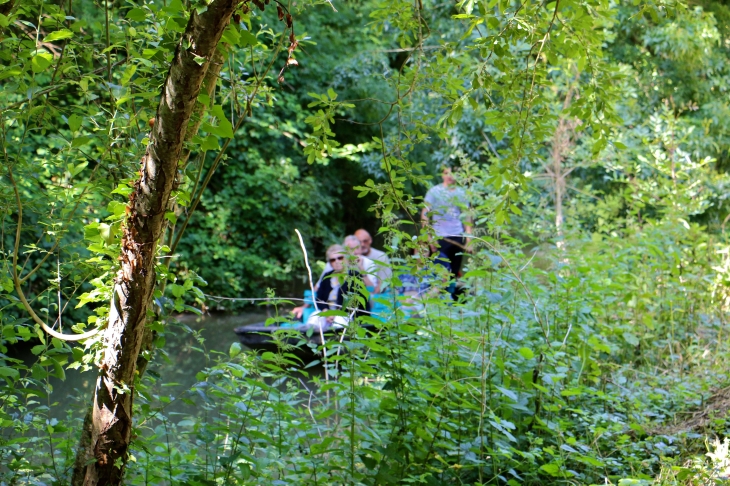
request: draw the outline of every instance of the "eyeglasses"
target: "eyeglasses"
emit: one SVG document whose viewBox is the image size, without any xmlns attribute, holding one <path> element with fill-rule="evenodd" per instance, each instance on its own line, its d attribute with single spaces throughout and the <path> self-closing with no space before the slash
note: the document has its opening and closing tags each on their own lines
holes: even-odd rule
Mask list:
<svg viewBox="0 0 730 486">
<path fill-rule="evenodd" d="M 329 259 L 329 263 L 332 263 L 336 261 L 340 261 L 344 260 L 344 256 L 337 256 L 339 257 L 331 258 Z"/>
</svg>

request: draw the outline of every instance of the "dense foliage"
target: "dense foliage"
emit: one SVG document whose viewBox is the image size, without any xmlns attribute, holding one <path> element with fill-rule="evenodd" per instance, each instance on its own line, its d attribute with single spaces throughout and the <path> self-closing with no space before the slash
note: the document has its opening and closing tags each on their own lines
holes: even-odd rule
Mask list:
<svg viewBox="0 0 730 486">
<path fill-rule="evenodd" d="M 163 356 L 167 338 L 187 330 L 171 316 L 224 304 L 205 296 L 265 297 L 265 287 L 298 288 L 305 271 L 294 227 L 304 233 L 310 257 L 321 258 L 325 247 L 358 228 L 368 227 L 394 259 L 397 274 L 438 272 L 431 263 L 408 257 L 425 243 L 430 230 L 415 224 L 422 197 L 444 160 L 453 163 L 470 199 L 476 238 L 463 274 L 464 297 L 452 303 L 442 284 L 417 317 L 405 314 L 392 294 L 384 303 L 392 312 L 384 322 L 364 316 L 347 331 L 357 339 L 324 345 L 315 364 L 304 368 L 288 344 L 260 357 L 233 344 L 225 354 L 212 352 L 195 385 L 170 395 L 165 379 L 148 372 L 135 382 L 136 431 L 125 481 L 132 484 L 715 484 L 728 474 L 730 455 L 720 439 L 707 451 L 704 437 L 727 436 L 727 371 L 726 317 L 730 268 L 727 221 L 730 12 L 724 2 L 654 2 L 465 0 L 455 3 L 365 0 L 355 3 L 290 3 L 297 48 L 273 2 L 263 10 L 249 4 L 224 34 L 219 78 L 213 96 L 199 95 L 201 131 L 189 139 L 159 260 L 155 307 L 148 320 Z M 67 484 L 88 397 L 80 397 L 66 415 L 53 410 L 67 369 L 94 369 L 102 346 L 98 336 L 77 345 L 46 336 L 37 321 L 79 332 L 105 325 L 119 250 L 119 236 L 163 79 L 192 9 L 205 9 L 205 2 L 162 1 L 52 4 L 18 0 L 0 4 L 0 125 L 2 129 L 0 276 L 0 484 Z M 271 298 L 279 314 L 290 304 Z M 374 324 L 378 333 L 368 334 L 359 324 Z M 189 405 L 171 412 L 171 401 Z"/>
</svg>

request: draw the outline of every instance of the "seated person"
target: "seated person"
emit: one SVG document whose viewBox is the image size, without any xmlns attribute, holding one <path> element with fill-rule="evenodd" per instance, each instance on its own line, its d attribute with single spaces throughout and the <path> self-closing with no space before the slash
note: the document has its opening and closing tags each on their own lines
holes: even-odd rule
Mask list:
<svg viewBox="0 0 730 486">
<path fill-rule="evenodd" d="M 392 275 L 392 271 L 389 258 L 385 252 L 372 247 L 372 238 L 368 231 L 364 229 L 359 229 L 353 234 L 360 241 L 360 255 L 368 258 L 374 262 L 378 271 L 376 275 L 379 281 L 381 291 L 387 286 Z"/>
<path fill-rule="evenodd" d="M 311 314 L 315 311 L 313 305 L 314 304 L 313 295 L 311 290 L 305 290 L 304 293 L 303 305 L 296 307 L 291 310 L 291 314 L 297 319 L 301 321 L 306 322 Z"/>
<path fill-rule="evenodd" d="M 327 251 L 327 259 L 333 270 L 324 274 L 315 295 L 317 307 L 320 311 L 332 309 L 341 309 L 348 304 L 353 304 L 348 297 L 359 289 L 355 280 L 360 280 L 367 285 L 368 277 L 363 275 L 359 264 L 353 265 L 348 262 L 344 248 L 339 245 L 331 245 Z M 360 310 L 369 311 L 371 305 L 367 301 L 364 308 L 358 301 L 357 306 Z M 332 322 L 335 318 L 329 315 L 327 322 Z"/>
<path fill-rule="evenodd" d="M 406 297 L 402 302 L 402 308 L 407 313 L 416 312 L 423 307 L 422 300 L 433 295 L 438 294 L 438 287 L 435 285 L 437 278 L 433 273 L 426 273 L 426 267 L 428 262 L 427 251 L 422 252 L 415 250 L 411 262 L 415 265 L 414 273 L 407 273 L 398 275 L 401 285 L 396 289 L 399 295 Z"/>
<path fill-rule="evenodd" d="M 378 267 L 372 260 L 362 255 L 362 251 L 359 240 L 353 235 L 347 235 L 344 240 L 344 249 L 351 251 L 352 255 L 356 256 L 357 265 L 360 271 L 363 275 L 363 279 L 366 286 L 373 288 L 375 293 L 379 293 L 380 283 L 377 276 L 378 272 Z M 332 271 L 332 266 L 328 261 L 315 287 L 316 291 L 323 278 L 328 272 Z"/>
<path fill-rule="evenodd" d="M 345 248 L 339 245 L 332 245 L 327 252 L 329 256 L 329 250 L 336 246 L 341 250 L 343 259 L 347 258 L 344 250 L 349 249 L 354 258 L 352 260 L 356 265 L 363 282 L 369 290 L 375 293 L 379 293 L 378 267 L 373 261 L 368 258 L 361 255 L 360 241 L 354 235 L 350 235 L 345 238 Z M 333 270 L 332 260 L 328 258 L 325 267 L 315 286 L 315 292 L 317 292 L 325 276 L 329 275 Z M 307 304 L 293 308 L 291 312 L 297 319 L 301 319 Z"/>
</svg>

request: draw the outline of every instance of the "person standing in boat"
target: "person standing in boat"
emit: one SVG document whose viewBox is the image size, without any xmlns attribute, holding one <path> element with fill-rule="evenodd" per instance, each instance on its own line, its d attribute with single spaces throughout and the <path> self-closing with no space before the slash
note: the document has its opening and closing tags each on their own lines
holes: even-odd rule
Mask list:
<svg viewBox="0 0 730 486">
<path fill-rule="evenodd" d="M 433 253 L 439 252 L 435 262 L 445 267 L 455 280 L 458 275 L 462 261 L 463 252 L 468 250 L 468 243 L 464 235 L 470 235 L 472 231 L 471 221 L 464 217 L 463 211 L 468 209 L 468 200 L 464 190 L 456 186 L 455 180 L 450 166 L 444 166 L 441 174 L 443 182 L 429 189 L 424 199 L 425 204 L 421 214 L 421 219 L 424 226 L 431 224 L 437 239 L 436 243 L 430 246 Z"/>
<path fill-rule="evenodd" d="M 372 238 L 368 231 L 364 229 L 359 229 L 353 234 L 360 241 L 360 254 L 363 256 L 368 258 L 374 262 L 378 270 L 376 275 L 379 281 L 381 291 L 387 286 L 392 275 L 392 271 L 389 258 L 385 252 L 372 247 Z"/>
<path fill-rule="evenodd" d="M 370 307 L 369 302 L 365 302 L 365 306 L 361 304 L 361 299 L 350 299 L 351 296 L 359 291 L 359 281 L 367 286 L 369 280 L 367 276 L 362 274 L 362 268 L 356 263 L 352 264 L 348 262 L 348 257 L 344 248 L 337 244 L 329 247 L 326 253 L 327 261 L 332 269 L 324 274 L 316 293 L 316 303 L 319 310 L 341 309 L 347 305 L 354 306 L 361 310 L 369 311 Z M 335 319 L 330 316 L 326 321 L 331 322 Z"/>
</svg>

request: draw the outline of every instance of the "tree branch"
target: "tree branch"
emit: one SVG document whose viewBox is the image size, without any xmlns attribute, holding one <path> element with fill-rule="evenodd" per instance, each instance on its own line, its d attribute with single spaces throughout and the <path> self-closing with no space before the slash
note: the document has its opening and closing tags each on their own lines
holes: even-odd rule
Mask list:
<svg viewBox="0 0 730 486">
<path fill-rule="evenodd" d="M 80 341 L 92 337 L 98 333 L 99 329 L 76 335 L 68 335 L 57 332 L 48 326 L 35 312 L 31 306 L 22 290 L 21 281 L 18 274 L 17 258 L 19 250 L 21 232 L 23 215 L 23 208 L 18 189 L 10 166 L 8 166 L 7 171 L 15 196 L 18 209 L 18 221 L 16 227 L 16 233 L 13 253 L 12 276 L 15 289 L 19 299 L 24 307 L 35 323 L 41 326 L 45 332 L 52 336 L 65 341 Z"/>
</svg>

